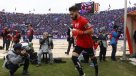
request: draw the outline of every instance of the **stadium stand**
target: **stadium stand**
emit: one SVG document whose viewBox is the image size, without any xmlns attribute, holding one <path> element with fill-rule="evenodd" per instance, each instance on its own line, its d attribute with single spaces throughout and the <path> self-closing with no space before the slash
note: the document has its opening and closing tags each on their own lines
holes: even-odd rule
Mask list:
<svg viewBox="0 0 136 76">
<path fill-rule="evenodd" d="M 25 24 L 30 23 L 32 24 L 34 29 L 35 29 L 35 35 L 40 35 L 44 32 L 46 31 L 53 35 L 54 37 L 58 38 L 62 38 L 66 37 L 66 31 L 68 27 L 66 26 L 64 26 L 64 24 L 71 25 L 71 20 L 69 14 L 55 14 L 51 13 L 47 14 L 28 14 L 18 13 L 14 13 L 2 12 L 1 10 L 0 15 L 0 29 L 1 31 L 4 26 L 7 26 L 11 28 L 18 29 L 22 29 L 20 30 L 24 29 L 22 28 Z M 94 14 L 84 14 L 83 16 L 87 17 L 91 24 L 94 25 L 96 35 L 97 33 L 98 35 L 100 28 L 104 27 L 108 33 L 109 32 L 111 31 L 114 24 L 118 25 L 120 28 L 120 29 L 123 29 L 123 23 L 124 9 L 115 9 L 117 10 L 102 11 L 98 13 Z M 136 10 L 136 7 L 131 7 L 133 8 L 128 8 L 128 12 L 135 10 Z M 123 32 L 123 30 L 122 30 L 122 34 Z"/>
</svg>

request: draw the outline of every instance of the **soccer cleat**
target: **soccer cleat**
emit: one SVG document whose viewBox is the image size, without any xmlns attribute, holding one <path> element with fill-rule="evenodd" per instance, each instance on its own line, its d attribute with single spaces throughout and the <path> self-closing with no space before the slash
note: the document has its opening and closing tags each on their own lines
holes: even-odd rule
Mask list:
<svg viewBox="0 0 136 76">
<path fill-rule="evenodd" d="M 99 74 L 94 75 L 97 76 L 99 76 Z"/>
<path fill-rule="evenodd" d="M 112 61 L 118 61 L 114 58 L 111 58 Z"/>
<path fill-rule="evenodd" d="M 76 66 L 75 69 L 76 70 L 77 70 Z"/>
<path fill-rule="evenodd" d="M 49 63 L 52 64 L 55 62 L 52 60 L 50 60 Z"/>
<path fill-rule="evenodd" d="M 15 76 L 13 75 L 9 74 L 11 75 L 8 76 Z"/>
<path fill-rule="evenodd" d="M 66 51 L 65 54 L 69 55 L 68 51 L 67 53 Z"/>
<path fill-rule="evenodd" d="M 92 63 L 89 65 L 92 67 L 94 67 L 94 64 Z"/>
<path fill-rule="evenodd" d="M 102 60 L 105 62 L 107 62 L 107 60 L 105 59 Z"/>
<path fill-rule="evenodd" d="M 81 76 L 85 76 L 85 72 L 83 75 L 78 75 Z"/>
<path fill-rule="evenodd" d="M 36 67 L 40 67 L 41 65 L 42 64 L 37 64 Z"/>
<path fill-rule="evenodd" d="M 25 71 L 24 70 L 22 74 L 23 76 L 30 75 L 29 72 Z"/>
</svg>

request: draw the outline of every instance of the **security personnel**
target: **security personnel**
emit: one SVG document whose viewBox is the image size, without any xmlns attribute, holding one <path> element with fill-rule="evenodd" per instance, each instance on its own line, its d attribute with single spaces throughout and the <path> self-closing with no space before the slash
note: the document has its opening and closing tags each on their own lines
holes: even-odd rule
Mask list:
<svg viewBox="0 0 136 76">
<path fill-rule="evenodd" d="M 69 28 L 67 32 L 67 37 L 68 45 L 67 52 L 64 53 L 68 55 L 69 55 L 70 49 L 72 44 L 74 48 L 74 39 L 70 32 L 71 32 Z"/>
</svg>

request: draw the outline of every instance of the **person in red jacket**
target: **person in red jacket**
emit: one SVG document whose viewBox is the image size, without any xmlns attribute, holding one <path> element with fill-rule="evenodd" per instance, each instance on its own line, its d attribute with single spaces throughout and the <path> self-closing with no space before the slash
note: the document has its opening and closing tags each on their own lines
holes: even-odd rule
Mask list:
<svg viewBox="0 0 136 76">
<path fill-rule="evenodd" d="M 5 44 L 6 39 L 6 36 L 8 32 L 7 33 L 8 28 L 6 27 L 4 27 L 2 31 L 2 34 L 1 35 L 3 39 L 3 50 L 5 47 L 6 42 Z"/>
<path fill-rule="evenodd" d="M 96 41 L 94 40 L 93 42 L 94 54 L 96 54 L 96 49 L 97 49 L 99 45 L 98 41 Z"/>
<path fill-rule="evenodd" d="M 89 55 L 89 56 L 91 59 L 94 65 L 95 71 L 95 76 L 98 76 L 98 70 L 97 59 L 94 54 L 93 47 L 93 41 L 91 36 L 93 32 L 94 32 L 93 27 L 85 17 L 81 16 L 80 16 L 78 7 L 77 6 L 73 6 L 69 8 L 70 14 L 71 17 L 73 21 L 72 22 L 73 26 L 72 33 L 74 37 L 75 42 L 76 44 L 74 45 L 76 45 L 73 51 L 72 56 L 72 60 L 75 66 L 79 73 L 79 76 L 85 76 L 85 72 L 84 74 L 82 67 L 79 62 L 78 58 L 81 53 L 83 50 L 87 52 Z"/>
<path fill-rule="evenodd" d="M 16 44 L 20 42 L 21 35 L 20 34 L 18 30 L 13 31 L 16 33 L 13 35 L 13 40 L 14 44 Z"/>
<path fill-rule="evenodd" d="M 6 27 L 5 27 L 2 33 L 3 39 L 3 50 L 6 44 L 6 51 L 9 49 L 10 43 L 12 39 L 12 37 L 10 33 L 10 29 Z"/>
<path fill-rule="evenodd" d="M 31 24 L 28 25 L 27 37 L 30 43 L 31 42 L 32 42 L 33 37 L 34 33 L 34 31 Z"/>
</svg>

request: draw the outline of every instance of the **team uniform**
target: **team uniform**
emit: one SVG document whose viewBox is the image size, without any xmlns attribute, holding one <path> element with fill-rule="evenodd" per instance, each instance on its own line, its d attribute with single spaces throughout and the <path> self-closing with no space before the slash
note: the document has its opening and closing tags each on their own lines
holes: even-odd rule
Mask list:
<svg viewBox="0 0 136 76">
<path fill-rule="evenodd" d="M 8 29 L 4 29 L 2 32 L 3 40 L 3 48 L 4 50 L 6 44 L 6 51 L 9 49 L 10 43 L 12 39 L 12 37 L 9 30 Z"/>
<path fill-rule="evenodd" d="M 73 52 L 77 53 L 79 56 L 81 52 L 84 51 L 88 53 L 89 57 L 93 58 L 91 59 L 93 62 L 94 63 L 96 76 L 98 76 L 98 70 L 97 61 L 95 57 L 94 56 L 93 46 L 93 42 L 91 34 L 84 34 L 83 32 L 92 28 L 94 27 L 90 25 L 88 25 L 89 21 L 85 18 L 81 16 L 76 20 L 73 20 L 72 24 L 73 22 L 73 31 L 72 31 L 74 38 L 76 44 L 74 45 L 76 45 L 74 51 Z M 84 73 L 80 64 L 77 56 L 72 56 L 72 60 L 78 71 L 80 75 L 80 76 L 84 76 Z M 75 28 L 75 32 L 74 30 Z"/>
<path fill-rule="evenodd" d="M 33 28 L 29 29 L 28 29 L 27 33 L 27 37 L 30 43 L 31 42 L 32 42 L 34 32 Z"/>
<path fill-rule="evenodd" d="M 16 44 L 20 42 L 21 36 L 19 32 L 20 31 L 15 31 L 15 34 L 13 36 L 13 42 Z"/>
<path fill-rule="evenodd" d="M 89 53 L 89 56 L 94 56 L 93 49 L 93 42 L 91 34 L 89 35 L 85 34 L 87 35 L 80 35 L 73 37 L 75 38 L 76 46 L 74 52 L 78 53 L 79 55 L 83 50 Z M 85 24 L 86 26 L 88 22 L 89 24 L 89 21 L 83 17 L 81 16 L 80 15 L 79 19 L 72 22 L 73 23 L 73 27 L 74 29 L 78 29 L 82 31 L 84 31 L 90 28 L 93 28 L 91 26 L 88 28 L 86 28 Z"/>
</svg>

